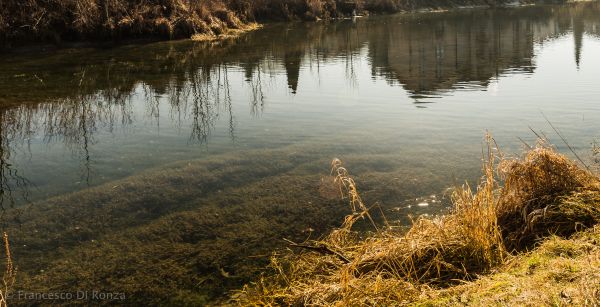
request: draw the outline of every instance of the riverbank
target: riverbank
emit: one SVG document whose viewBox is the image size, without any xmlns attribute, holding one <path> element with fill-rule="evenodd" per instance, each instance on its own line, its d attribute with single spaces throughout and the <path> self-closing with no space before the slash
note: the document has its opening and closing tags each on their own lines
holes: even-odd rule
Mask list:
<svg viewBox="0 0 600 307">
<path fill-rule="evenodd" d="M 19 1 L 11 0 L 0 3 L 0 44 L 9 47 L 16 44 L 41 43 L 49 42 L 56 43 L 91 40 L 98 41 L 149 38 L 171 39 L 195 37 L 202 40 L 208 40 L 236 33 L 240 33 L 257 28 L 257 23 L 269 21 L 310 20 L 339 18 L 372 13 L 390 13 L 425 9 L 432 10 L 480 6 L 490 7 L 508 5 L 513 2 L 505 0 L 462 0 L 458 1 L 438 0 L 419 1 L 381 0 L 358 0 L 352 1 L 330 0 L 296 0 L 292 1 L 270 0 L 255 1 L 239 0 L 217 0 L 197 2 L 189 1 L 163 1 L 147 0 L 143 1 L 79 0 L 55 3 L 37 0 Z"/>
<path fill-rule="evenodd" d="M 346 218 L 344 225 L 320 240 L 289 244 L 297 251 L 273 256 L 272 273 L 247 286 L 233 298 L 240 305 L 386 305 L 409 304 L 430 306 L 445 305 L 503 305 L 554 304 L 595 305 L 600 299 L 600 227 L 600 178 L 557 152 L 545 142 L 541 142 L 520 158 L 506 158 L 496 151 L 494 142 L 490 139 L 481 183 L 474 192 L 466 185 L 453 192 L 453 208 L 450 214 L 437 217 L 418 217 L 408 231 L 397 230 L 386 225 L 373 225 L 373 234 L 363 239 L 352 227 L 355 221 L 370 219 L 371 211 L 362 201 L 348 172 L 337 161 L 332 168 L 341 189 L 349 200 L 353 213 Z"/>
</svg>

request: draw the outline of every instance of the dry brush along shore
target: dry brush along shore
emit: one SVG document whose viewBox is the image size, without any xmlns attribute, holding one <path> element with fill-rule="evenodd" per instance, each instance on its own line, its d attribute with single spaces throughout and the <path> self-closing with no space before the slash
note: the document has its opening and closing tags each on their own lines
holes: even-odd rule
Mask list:
<svg viewBox="0 0 600 307">
<path fill-rule="evenodd" d="M 209 0 L 205 1 L 189 0 L 143 0 L 139 1 L 95 0 L 44 1 L 40 0 L 0 0 L 0 46 L 16 43 L 30 43 L 93 40 L 110 40 L 128 38 L 193 38 L 201 40 L 208 40 L 220 37 L 226 37 L 257 28 L 257 22 L 272 21 L 307 20 L 330 19 L 351 16 L 355 14 L 386 13 L 424 9 L 436 10 L 469 6 L 486 6 L 491 7 L 505 4 L 509 2 L 504 0 L 461 0 L 457 1 L 439 0 L 355 0 L 351 1 L 335 0 Z"/>
<path fill-rule="evenodd" d="M 384 226 L 376 227 L 373 233 L 365 238 L 352 227 L 357 220 L 369 219 L 372 209 L 363 204 L 352 179 L 338 161 L 334 161 L 333 173 L 342 193 L 349 198 L 353 213 L 347 217 L 342 227 L 319 240 L 292 244 L 293 250 L 273 255 L 271 271 L 233 295 L 233 302 L 243 305 L 392 305 L 485 304 L 508 305 L 556 304 L 595 305 L 600 301 L 600 228 L 596 226 L 600 219 L 600 178 L 557 152 L 546 141 L 541 141 L 519 158 L 509 158 L 499 153 L 490 137 L 483 165 L 484 176 L 475 191 L 466 186 L 456 189 L 453 195 L 453 207 L 449 215 L 417 218 L 407 231 Z"/>
</svg>

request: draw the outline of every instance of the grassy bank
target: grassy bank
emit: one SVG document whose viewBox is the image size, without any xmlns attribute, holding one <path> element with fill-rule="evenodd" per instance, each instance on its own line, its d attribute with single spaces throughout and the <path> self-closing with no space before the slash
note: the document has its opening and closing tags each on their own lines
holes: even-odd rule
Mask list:
<svg viewBox="0 0 600 307">
<path fill-rule="evenodd" d="M 453 193 L 453 208 L 450 214 L 433 218 L 419 216 L 407 231 L 387 226 L 373 226 L 373 234 L 363 239 L 352 227 L 357 220 L 370 219 L 370 212 L 357 194 L 356 186 L 346 170 L 338 164 L 332 166 L 342 193 L 348 196 L 353 212 L 346 219 L 344 225 L 320 240 L 290 245 L 298 251 L 275 255 L 272 260 L 273 271 L 235 295 L 235 300 L 242 305 L 376 305 L 503 304 L 563 304 L 590 305 L 600 300 L 600 271 L 598 267 L 600 252 L 598 240 L 600 229 L 596 225 L 600 220 L 600 181 L 598 177 L 555 151 L 543 141 L 519 158 L 507 158 L 498 153 L 491 139 L 483 167 L 484 175 L 475 192 L 466 185 Z"/>
<path fill-rule="evenodd" d="M 436 306 L 443 305 L 466 305 L 489 306 L 493 305 L 536 306 L 542 305 L 559 306 L 598 306 L 600 302 L 600 227 L 596 226 L 566 239 L 559 236 L 552 236 L 545 240 L 534 251 L 515 256 L 493 273 L 473 282 L 451 288 L 433 291 L 430 296 L 422 299 L 420 303 L 424 305 Z"/>
<path fill-rule="evenodd" d="M 140 1 L 92 0 L 49 1 L 35 0 L 18 1 L 14 0 L 0 1 L 0 42 L 7 44 L 12 42 L 69 41 L 96 39 L 109 39 L 151 37 L 156 38 L 191 38 L 208 39 L 256 28 L 256 22 L 272 20 L 305 20 L 328 19 L 350 16 L 354 13 L 365 14 L 369 12 L 390 12 L 407 11 L 425 8 L 436 9 L 478 5 L 491 6 L 500 5 L 508 1 L 500 0 L 461 0 L 457 1 L 439 0 L 356 0 L 352 1 L 332 0 L 238 0 L 181 1 L 145 0 Z"/>
</svg>

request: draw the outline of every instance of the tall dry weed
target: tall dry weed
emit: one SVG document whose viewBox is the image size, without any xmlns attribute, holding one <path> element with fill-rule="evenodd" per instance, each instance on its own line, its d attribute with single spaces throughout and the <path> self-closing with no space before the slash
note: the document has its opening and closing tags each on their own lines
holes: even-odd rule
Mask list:
<svg viewBox="0 0 600 307">
<path fill-rule="evenodd" d="M 0 289 L 0 307 L 7 307 L 7 301 L 16 279 L 16 270 L 13 266 L 12 257 L 10 250 L 9 242 L 7 233 L 5 232 L 3 235 L 3 239 L 5 254 L 5 261 L 6 261 L 4 274 L 2 278 L 2 289 Z"/>
</svg>

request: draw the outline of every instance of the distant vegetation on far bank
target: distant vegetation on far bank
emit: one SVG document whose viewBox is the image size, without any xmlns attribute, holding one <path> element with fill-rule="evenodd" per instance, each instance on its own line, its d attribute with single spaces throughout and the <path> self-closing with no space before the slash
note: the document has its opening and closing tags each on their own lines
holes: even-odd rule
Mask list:
<svg viewBox="0 0 600 307">
<path fill-rule="evenodd" d="M 50 42 L 92 40 L 105 40 L 125 38 L 141 38 L 148 37 L 169 39 L 176 38 L 189 38 L 195 35 L 205 38 L 212 38 L 235 31 L 251 29 L 256 21 L 279 20 L 309 20 L 337 18 L 370 12 L 378 13 L 404 11 L 426 8 L 435 9 L 479 5 L 493 6 L 508 3 L 508 0 L 371 0 L 169 0 L 5 0 L 0 2 L 0 45 L 8 45 L 13 42 Z"/>
</svg>

